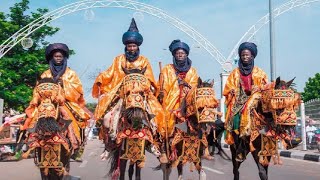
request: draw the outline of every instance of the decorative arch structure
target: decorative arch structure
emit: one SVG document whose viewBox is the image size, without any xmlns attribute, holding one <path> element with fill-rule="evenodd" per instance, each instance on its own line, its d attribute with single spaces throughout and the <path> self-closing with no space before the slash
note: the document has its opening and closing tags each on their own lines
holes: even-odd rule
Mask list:
<svg viewBox="0 0 320 180">
<path fill-rule="evenodd" d="M 181 20 L 177 18 L 170 15 L 164 11 L 156 7 L 143 3 L 135 1 L 127 0 L 83 0 L 85 1 L 80 1 L 66 5 L 50 12 L 37 19 L 24 27 L 17 32 L 0 45 L 0 59 L 24 38 L 28 37 L 32 33 L 41 27 L 57 19 L 72 13 L 88 9 L 97 8 L 124 8 L 149 14 L 158 18 L 174 26 L 185 33 L 194 40 L 202 47 L 221 65 L 225 62 L 225 58 L 213 44 L 209 42 L 206 38 L 193 28 L 185 23 Z"/>
<path fill-rule="evenodd" d="M 249 29 L 241 38 L 234 47 L 228 56 L 226 60 L 230 62 L 232 62 L 232 60 L 238 57 L 238 53 L 237 50 L 239 46 L 242 42 L 250 41 L 260 29 L 269 23 L 269 13 L 268 13 L 257 21 L 254 25 L 252 25 Z M 320 0 L 292 0 L 290 1 L 285 3 L 281 5 L 277 8 L 273 10 L 274 18 L 275 18 L 286 12 L 287 12 L 296 8 L 299 7 L 316 2 L 320 2 Z"/>
</svg>

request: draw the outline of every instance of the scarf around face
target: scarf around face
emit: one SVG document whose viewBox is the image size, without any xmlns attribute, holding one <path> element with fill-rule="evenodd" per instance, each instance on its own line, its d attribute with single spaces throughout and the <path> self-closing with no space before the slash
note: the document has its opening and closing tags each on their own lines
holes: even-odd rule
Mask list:
<svg viewBox="0 0 320 180">
<path fill-rule="evenodd" d="M 136 52 L 132 53 L 130 51 L 129 52 L 125 46 L 125 54 L 126 58 L 129 62 L 133 62 L 138 59 L 140 53 L 140 49 L 138 47 L 138 50 Z"/>
<path fill-rule="evenodd" d="M 191 67 L 192 61 L 187 57 L 186 59 L 182 60 L 177 60 L 174 56 L 173 58 L 173 62 L 174 68 L 179 72 L 177 73 L 186 72 L 184 73 L 188 72 Z"/>
<path fill-rule="evenodd" d="M 58 66 L 52 58 L 49 62 L 49 64 L 51 73 L 53 77 L 54 82 L 57 82 L 61 76 L 65 73 L 67 66 L 67 58 L 64 58 L 62 62 L 63 63 L 59 65 Z"/>
<path fill-rule="evenodd" d="M 248 63 L 244 63 L 241 59 L 241 57 L 238 64 L 241 75 L 246 76 L 250 75 L 251 74 L 254 67 L 254 59 L 253 59 L 249 62 Z"/>
</svg>

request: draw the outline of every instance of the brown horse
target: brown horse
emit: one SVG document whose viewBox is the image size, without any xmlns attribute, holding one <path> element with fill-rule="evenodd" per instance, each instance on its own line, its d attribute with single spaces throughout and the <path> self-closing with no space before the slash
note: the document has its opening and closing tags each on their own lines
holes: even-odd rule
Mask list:
<svg viewBox="0 0 320 180">
<path fill-rule="evenodd" d="M 108 138 L 107 147 L 110 153 L 108 158 L 111 165 L 109 172 L 113 180 L 120 176 L 120 180 L 124 180 L 127 161 L 130 160 L 129 173 L 129 179 L 132 179 L 134 171 L 134 164 L 136 168 L 135 179 L 140 180 L 141 178 L 141 168 L 143 168 L 146 160 L 145 150 L 149 150 L 157 156 L 161 155 L 157 144 L 153 138 L 154 136 L 154 126 L 151 120 L 154 116 L 148 112 L 148 107 L 147 100 L 151 85 L 148 79 L 144 75 L 146 68 L 141 70 L 137 69 L 128 69 L 122 68 L 126 75 L 123 80 L 118 93 L 117 105 L 113 108 L 117 108 L 118 114 L 120 111 L 119 121 L 115 121 L 108 125 L 109 127 L 109 133 Z"/>
<path fill-rule="evenodd" d="M 217 118 L 217 115 L 222 115 L 216 109 L 218 106 L 218 101 L 215 96 L 215 93 L 212 87 L 213 85 L 213 80 L 211 83 L 207 82 L 203 82 L 199 77 L 197 87 L 190 90 L 186 96 L 184 103 L 182 103 L 182 110 L 183 108 L 182 116 L 185 117 L 184 124 L 179 130 L 177 127 L 173 138 L 170 143 L 170 152 L 171 156 L 170 158 L 171 162 L 166 166 L 162 164 L 155 168 L 156 171 L 162 169 L 164 173 L 163 179 L 169 179 L 170 172 L 172 167 L 177 167 L 179 179 L 182 179 L 183 171 L 183 167 L 188 161 L 192 170 L 194 166 L 198 171 L 200 179 L 200 173 L 204 173 L 203 169 L 202 171 L 201 159 L 203 156 L 209 159 L 212 159 L 209 155 L 208 148 L 208 142 L 206 138 L 208 132 L 214 123 Z"/>
<path fill-rule="evenodd" d="M 69 172 L 70 166 L 70 143 L 67 138 L 67 128 L 71 122 L 62 114 L 59 107 L 64 101 L 64 96 L 60 86 L 52 81 L 49 77 L 44 79 L 41 79 L 35 89 L 34 98 L 34 102 L 38 103 L 37 108 L 38 109 L 35 123 L 32 128 L 27 129 L 29 134 L 26 140 L 29 150 L 22 156 L 26 158 L 33 149 L 35 153 L 35 164 L 40 168 L 41 178 L 44 180 L 51 180 L 53 179 L 58 180 L 63 178 L 65 173 Z"/>
<path fill-rule="evenodd" d="M 250 131 L 251 131 L 250 135 L 240 137 L 239 135 L 233 132 L 231 134 L 235 142 L 230 147 L 232 156 L 234 180 L 239 180 L 239 169 L 241 164 L 250 151 L 257 165 L 259 172 L 259 176 L 261 180 L 268 180 L 268 166 L 271 159 L 272 158 L 275 164 L 282 164 L 277 149 L 277 140 L 281 140 L 287 149 L 292 148 L 289 142 L 294 132 L 296 121 L 296 116 L 295 111 L 300 102 L 299 95 L 292 90 L 290 86 L 294 79 L 288 82 L 282 81 L 279 76 L 276 80 L 276 82 L 261 92 L 252 95 L 255 96 L 255 100 L 251 103 L 247 102 L 251 119 Z"/>
</svg>

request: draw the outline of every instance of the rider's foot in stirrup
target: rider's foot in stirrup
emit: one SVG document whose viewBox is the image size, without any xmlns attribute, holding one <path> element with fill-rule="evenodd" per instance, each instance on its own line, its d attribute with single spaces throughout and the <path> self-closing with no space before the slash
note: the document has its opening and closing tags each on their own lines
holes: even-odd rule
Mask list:
<svg viewBox="0 0 320 180">
<path fill-rule="evenodd" d="M 76 157 L 74 160 L 77 162 L 83 162 L 82 158 L 80 157 Z"/>
<path fill-rule="evenodd" d="M 242 153 L 241 153 L 237 155 L 236 160 L 238 162 L 243 162 L 244 161 L 244 157 L 243 157 Z"/>
<path fill-rule="evenodd" d="M 81 153 L 80 155 L 79 152 L 75 152 L 71 157 L 71 159 L 75 160 L 77 162 L 82 162 L 83 161 L 81 157 Z"/>
</svg>

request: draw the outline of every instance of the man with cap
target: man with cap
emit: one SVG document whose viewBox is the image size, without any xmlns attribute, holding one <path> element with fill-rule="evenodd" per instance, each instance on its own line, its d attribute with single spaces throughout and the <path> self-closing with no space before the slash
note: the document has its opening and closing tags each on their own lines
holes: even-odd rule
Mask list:
<svg viewBox="0 0 320 180">
<path fill-rule="evenodd" d="M 150 108 L 149 110 L 154 116 L 150 121 L 155 122 L 151 124 L 156 125 L 156 132 L 163 136 L 165 135 L 164 114 L 161 105 L 157 100 L 154 94 L 158 91 L 158 89 L 153 73 L 151 66 L 148 59 L 142 55 L 140 55 L 140 51 L 139 46 L 143 43 L 143 38 L 138 29 L 136 23 L 133 18 L 128 31 L 124 33 L 122 37 L 122 41 L 125 46 L 123 54 L 117 56 L 114 60 L 112 65 L 106 70 L 100 73 L 96 79 L 93 86 L 92 95 L 95 98 L 99 98 L 98 104 L 95 110 L 94 116 L 98 120 L 97 123 L 113 108 L 108 107 L 112 102 L 117 93 L 122 81 L 126 74 L 125 75 L 124 69 L 130 70 L 131 69 L 145 69 L 144 76 L 146 76 L 149 80 L 153 90 L 148 96 L 148 101 L 147 103 Z"/>
<path fill-rule="evenodd" d="M 81 156 L 83 152 L 84 147 L 83 143 L 85 139 L 84 135 L 84 131 L 87 125 L 87 122 L 90 118 L 90 112 L 85 106 L 85 101 L 83 95 L 83 90 L 81 82 L 75 71 L 71 70 L 67 65 L 67 61 L 69 57 L 69 49 L 67 45 L 62 43 L 55 43 L 49 45 L 46 49 L 45 55 L 50 68 L 41 75 L 41 79 L 47 78 L 51 78 L 56 83 L 60 84 L 64 91 L 66 101 L 62 107 L 61 111 L 63 111 L 64 115 L 71 119 L 72 121 L 68 129 L 68 135 L 72 146 L 75 151 L 72 157 L 77 161 L 81 161 Z M 21 127 L 21 130 L 24 130 L 30 127 L 35 119 L 37 110 L 36 104 L 31 101 L 29 107 L 26 109 L 27 119 L 23 127 Z"/>
<path fill-rule="evenodd" d="M 173 63 L 165 66 L 163 68 L 161 71 L 161 81 L 159 81 L 160 91 L 158 98 L 159 101 L 162 105 L 164 110 L 167 123 L 167 133 L 168 138 L 173 138 L 175 130 L 175 125 L 179 123 L 184 122 L 184 114 L 185 108 L 183 104 L 184 99 L 189 90 L 197 86 L 198 81 L 198 77 L 199 77 L 195 68 L 191 66 L 192 62 L 188 57 L 190 50 L 189 46 L 185 43 L 178 40 L 173 40 L 169 47 L 173 57 Z"/>
<path fill-rule="evenodd" d="M 245 139 L 250 133 L 250 118 L 247 112 L 249 107 L 247 104 L 252 103 L 255 92 L 259 92 L 268 82 L 267 76 L 265 72 L 261 69 L 254 65 L 254 60 L 257 55 L 257 47 L 254 43 L 248 42 L 244 42 L 239 46 L 238 53 L 240 58 L 238 64 L 238 68 L 234 69 L 230 74 L 227 80 L 226 84 L 224 88 L 223 94 L 226 98 L 225 105 L 226 103 L 227 108 L 225 124 L 225 127 L 227 131 L 226 141 L 229 145 L 233 145 L 237 151 L 236 158 L 237 161 L 242 161 L 245 157 L 247 152 L 243 152 L 244 148 L 242 146 L 246 140 Z"/>
</svg>

